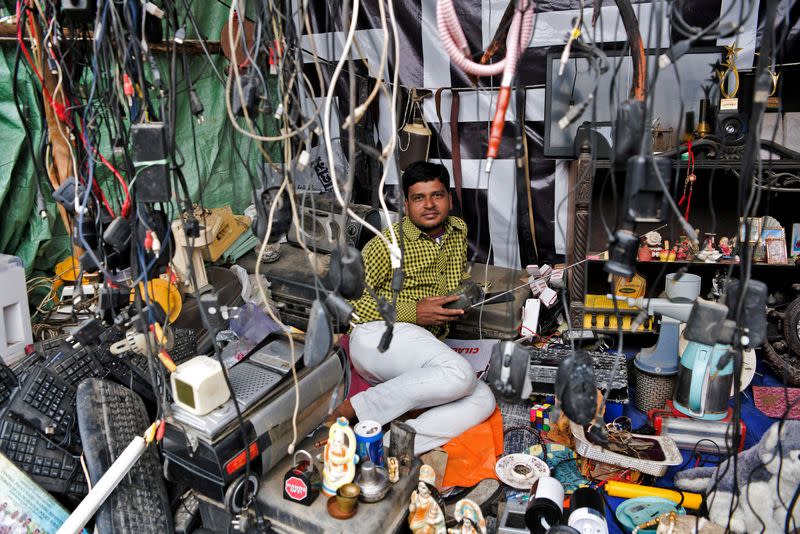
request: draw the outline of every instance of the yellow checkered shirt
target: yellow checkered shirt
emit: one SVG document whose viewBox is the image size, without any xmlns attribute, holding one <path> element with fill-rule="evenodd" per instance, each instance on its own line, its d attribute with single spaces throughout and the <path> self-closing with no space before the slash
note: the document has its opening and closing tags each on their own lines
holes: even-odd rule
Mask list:
<svg viewBox="0 0 800 534">
<path fill-rule="evenodd" d="M 425 297 L 440 296 L 454 290 L 468 277 L 466 273 L 467 257 L 467 227 L 465 221 L 451 215 L 446 221 L 444 235 L 439 243 L 418 228 L 406 217 L 394 225 L 394 231 L 399 237 L 399 228 L 402 223 L 404 247 L 403 267 L 404 285 L 397 298 L 397 310 L 396 321 L 401 322 L 416 323 L 416 303 Z M 366 282 L 377 294 L 391 302 L 391 283 L 392 271 L 389 251 L 384 242 L 377 237 L 373 237 L 362 250 L 365 266 Z M 361 322 L 382 321 L 376 302 L 366 289 L 360 299 L 351 302 Z M 444 338 L 448 331 L 448 326 L 429 326 L 425 327 L 439 338 Z M 390 234 L 387 228 L 383 234 L 388 238 Z"/>
</svg>

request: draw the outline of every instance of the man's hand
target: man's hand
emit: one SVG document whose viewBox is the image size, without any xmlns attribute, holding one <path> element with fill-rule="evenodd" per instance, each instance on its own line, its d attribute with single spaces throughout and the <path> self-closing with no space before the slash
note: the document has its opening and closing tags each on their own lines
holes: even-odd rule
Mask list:
<svg viewBox="0 0 800 534">
<path fill-rule="evenodd" d="M 444 308 L 443 305 L 458 300 L 458 295 L 452 295 L 448 296 L 443 296 L 427 297 L 416 303 L 416 324 L 421 326 L 442 325 L 463 316 L 464 311 L 459 309 L 452 309 Z"/>
</svg>

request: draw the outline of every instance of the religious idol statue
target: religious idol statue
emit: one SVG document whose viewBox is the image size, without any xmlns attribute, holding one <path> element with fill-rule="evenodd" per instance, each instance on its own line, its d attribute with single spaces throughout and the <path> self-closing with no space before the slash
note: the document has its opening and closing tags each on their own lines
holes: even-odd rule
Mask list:
<svg viewBox="0 0 800 534">
<path fill-rule="evenodd" d="M 443 505 L 439 500 L 438 492 L 431 482 L 426 482 L 433 471 L 430 466 L 424 465 L 420 471 L 420 479 L 416 490 L 412 491 L 409 507 L 408 521 L 411 531 L 415 534 L 446 534 Z"/>
<path fill-rule="evenodd" d="M 393 484 L 399 481 L 399 465 L 398 461 L 396 457 L 388 457 L 387 462 L 389 481 Z"/>
<path fill-rule="evenodd" d="M 345 484 L 352 482 L 355 476 L 355 465 L 357 461 L 355 453 L 356 447 L 356 440 L 353 430 L 349 427 L 348 420 L 343 417 L 339 417 L 329 430 L 329 437 L 324 449 L 323 485 L 322 490 L 324 494 L 330 497 L 336 495 L 337 489 Z"/>
<path fill-rule="evenodd" d="M 448 534 L 486 534 L 486 523 L 479 506 L 474 502 L 468 499 L 461 499 L 456 504 L 454 513 L 458 523 L 457 527 L 448 529 Z"/>
</svg>

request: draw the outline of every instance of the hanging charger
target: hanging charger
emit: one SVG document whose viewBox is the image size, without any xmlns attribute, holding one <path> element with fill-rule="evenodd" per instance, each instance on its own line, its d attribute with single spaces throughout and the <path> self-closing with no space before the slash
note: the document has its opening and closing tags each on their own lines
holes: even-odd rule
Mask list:
<svg viewBox="0 0 800 534">
<path fill-rule="evenodd" d="M 632 225 L 629 227 L 624 227 L 617 230 L 609 243 L 609 258 L 604 267 L 605 271 L 613 275 L 621 276 L 627 279 L 632 277 L 635 273 L 635 269 L 639 244 L 639 238 L 632 230 Z"/>
<path fill-rule="evenodd" d="M 490 360 L 487 378 L 487 382 L 491 389 L 500 397 L 510 402 L 519 402 L 525 398 L 525 387 L 528 380 L 528 373 L 530 365 L 530 353 L 516 343 L 509 341 L 504 341 L 494 347 Z"/>
<path fill-rule="evenodd" d="M 619 105 L 615 121 L 613 134 L 614 142 L 614 155 L 615 163 L 618 168 L 627 164 L 640 148 L 642 136 L 644 135 L 643 126 L 645 122 L 645 103 L 641 100 L 626 100 Z"/>
<path fill-rule="evenodd" d="M 346 299 L 353 300 L 360 298 L 364 292 L 365 278 L 365 270 L 362 255 L 354 246 L 346 246 L 342 248 L 337 248 L 332 251 L 329 272 L 329 279 L 334 290 L 340 295 Z"/>
<path fill-rule="evenodd" d="M 333 346 L 333 336 L 331 322 L 325 307 L 319 299 L 316 299 L 312 305 L 309 316 L 309 325 L 306 332 L 304 349 L 303 354 L 304 362 L 307 367 L 312 367 L 321 363 L 330 352 Z"/>
<path fill-rule="evenodd" d="M 288 231 L 292 220 L 291 205 L 286 197 L 287 193 L 278 195 L 283 179 L 283 172 L 281 167 L 265 164 L 260 171 L 262 186 L 255 193 L 254 203 L 257 215 L 253 230 L 256 236 L 262 241 L 266 236 L 267 229 L 270 219 L 270 211 L 274 202 L 275 204 L 269 241 L 276 244 Z"/>
<path fill-rule="evenodd" d="M 628 158 L 622 216 L 622 226 L 616 231 L 609 244 L 609 260 L 604 267 L 605 272 L 629 278 L 635 273 L 636 260 L 639 244 L 639 238 L 633 231 L 636 223 L 662 223 L 666 221 L 669 200 L 665 192 L 669 190 L 672 173 L 672 164 L 670 159 L 638 155 Z M 618 135 L 623 145 L 630 143 L 630 137 L 636 129 L 629 125 L 623 128 L 618 125 Z M 627 113 L 620 113 L 624 117 L 635 117 L 638 112 L 634 111 L 637 106 L 631 106 Z M 627 124 L 627 120 L 622 120 L 623 124 Z"/>
<path fill-rule="evenodd" d="M 670 159 L 651 156 L 639 156 L 628 158 L 623 206 L 623 216 L 624 220 L 637 223 L 663 223 L 667 220 L 668 200 L 664 190 L 669 190 L 672 174 L 672 163 Z"/>
<path fill-rule="evenodd" d="M 585 425 L 592 421 L 597 410 L 596 398 L 596 383 L 593 364 L 588 354 L 584 351 L 576 351 L 561 362 L 556 373 L 555 384 L 555 394 L 563 412 L 570 420 L 580 425 Z"/>
</svg>

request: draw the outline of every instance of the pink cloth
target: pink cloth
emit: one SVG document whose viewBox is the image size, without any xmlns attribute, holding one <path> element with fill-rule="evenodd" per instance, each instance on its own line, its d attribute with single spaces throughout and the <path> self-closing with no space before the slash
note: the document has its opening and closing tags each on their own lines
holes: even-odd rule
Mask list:
<svg viewBox="0 0 800 534">
<path fill-rule="evenodd" d="M 786 408 L 786 397 L 788 396 L 789 403 L 791 407 L 786 419 L 792 419 L 796 420 L 800 419 L 800 392 L 800 388 L 788 388 L 784 394 L 784 387 L 775 387 L 753 386 L 752 388 L 756 407 L 759 411 L 772 418 L 782 418 Z"/>
</svg>

